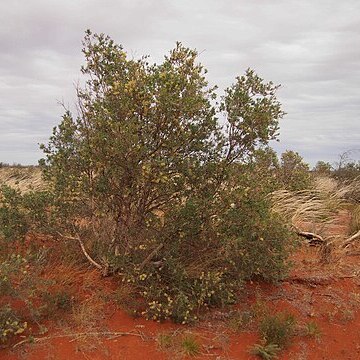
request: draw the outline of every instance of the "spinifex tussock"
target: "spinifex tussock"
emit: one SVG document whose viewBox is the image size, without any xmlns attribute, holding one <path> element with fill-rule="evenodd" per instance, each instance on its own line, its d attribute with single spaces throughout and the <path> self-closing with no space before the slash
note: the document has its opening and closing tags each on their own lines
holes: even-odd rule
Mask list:
<svg viewBox="0 0 360 360">
<path fill-rule="evenodd" d="M 314 188 L 301 191 L 293 192 L 286 190 L 278 190 L 271 194 L 271 198 L 273 203 L 273 211 L 284 216 L 294 225 L 301 223 L 326 223 L 328 224 L 333 222 L 339 210 L 343 208 L 347 202 L 347 195 L 351 193 L 354 189 L 355 184 L 342 184 L 331 178 L 320 177 L 315 180 Z"/>
</svg>

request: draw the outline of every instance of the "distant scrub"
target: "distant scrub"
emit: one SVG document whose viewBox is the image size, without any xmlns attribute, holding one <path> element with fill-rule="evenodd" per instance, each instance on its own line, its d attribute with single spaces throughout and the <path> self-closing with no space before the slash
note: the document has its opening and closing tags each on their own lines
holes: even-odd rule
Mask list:
<svg viewBox="0 0 360 360">
<path fill-rule="evenodd" d="M 21 194 L 19 190 L 4 185 L 0 187 L 0 237 L 2 236 L 7 240 L 16 240 L 24 238 L 27 232 L 32 229 L 36 229 L 36 231 L 49 231 L 52 223 L 50 208 L 53 198 L 51 194 L 45 191 L 29 192 L 25 194 Z"/>
</svg>

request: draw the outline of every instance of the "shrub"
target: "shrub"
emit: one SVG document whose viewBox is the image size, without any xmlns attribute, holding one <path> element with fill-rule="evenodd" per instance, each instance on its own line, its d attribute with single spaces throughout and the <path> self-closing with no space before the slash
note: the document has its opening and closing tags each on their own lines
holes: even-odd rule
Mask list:
<svg viewBox="0 0 360 360">
<path fill-rule="evenodd" d="M 11 241 L 23 239 L 26 234 L 29 230 L 46 231 L 50 231 L 54 218 L 51 209 L 53 198 L 49 192 L 45 191 L 32 191 L 22 195 L 19 190 L 14 189 L 8 186 L 3 185 L 0 189 L 0 236 L 4 237 L 7 241 Z"/>
<path fill-rule="evenodd" d="M 268 163 L 269 151 L 262 157 L 260 149 L 265 149 L 269 141 L 277 137 L 278 121 L 285 115 L 275 96 L 278 86 L 265 82 L 250 69 L 226 90 L 219 107 L 215 107 L 216 93 L 206 80 L 206 70 L 197 61 L 197 52 L 178 43 L 161 64 L 149 64 L 147 56 L 138 60 L 128 59 L 122 47 L 103 34 L 97 35 L 87 31 L 84 41 L 85 66 L 81 69 L 88 79 L 85 89 L 78 89 L 79 114 L 75 117 L 67 110 L 61 124 L 55 128 L 48 144 L 42 146 L 45 156 L 41 163 L 60 210 L 67 222 L 67 231 L 81 242 L 83 251 L 93 264 L 107 273 L 118 273 L 145 298 L 146 303 L 143 312 L 148 318 L 161 319 L 169 317 L 181 322 L 191 321 L 203 307 L 225 304 L 234 300 L 236 290 L 245 279 L 257 277 L 275 281 L 284 275 L 289 247 L 288 234 L 276 215 L 272 215 L 269 203 L 265 196 L 272 188 L 271 177 L 252 176 L 249 170 L 254 166 L 265 169 Z M 217 119 L 220 114 L 225 116 L 226 123 L 223 128 Z"/>
<path fill-rule="evenodd" d="M 343 181 L 351 181 L 357 178 L 359 178 L 360 174 L 360 160 L 353 159 L 352 156 L 359 150 L 349 150 L 339 155 L 339 160 L 336 164 L 335 168 L 333 172 L 333 176 L 337 179 Z"/>
<path fill-rule="evenodd" d="M 282 184 L 282 188 L 292 191 L 297 191 L 306 189 L 310 188 L 312 183 L 311 178 L 309 165 L 304 162 L 302 157 L 296 152 L 290 150 L 286 150 L 281 156 L 281 162 L 279 170 L 279 178 Z"/>
<path fill-rule="evenodd" d="M 61 293 L 49 293 L 50 282 L 41 278 L 39 274 L 43 269 L 46 254 L 27 253 L 23 255 L 19 253 L 8 254 L 10 248 L 5 249 L 7 250 L 0 253 L 0 310 L 2 323 L 0 325 L 5 333 L 3 340 L 9 339 L 25 330 L 28 321 L 35 322 L 41 327 L 39 323 L 40 318 L 44 315 L 54 315 L 54 310 L 67 308 L 68 303 L 65 294 Z M 4 242 L 4 239 L 0 244 L 0 250 Z M 20 247 L 16 242 L 13 247 Z"/>
<path fill-rule="evenodd" d="M 317 175 L 324 176 L 329 176 L 331 175 L 332 167 L 330 163 L 322 161 L 318 161 L 313 169 L 313 170 Z"/>
<path fill-rule="evenodd" d="M 9 306 L 0 306 L 0 343 L 6 343 L 14 336 L 22 333 L 26 330 L 27 326 L 27 322 L 22 322 L 19 318 Z"/>
<path fill-rule="evenodd" d="M 27 284 L 29 280 L 29 276 L 27 272 L 27 260 L 19 255 L 13 254 L 4 258 L 0 258 L 0 294 L 3 296 L 7 296 L 7 299 L 23 299 L 24 289 L 27 288 Z M 21 317 L 11 308 L 10 304 L 7 304 L 2 301 L 0 304 L 0 342 L 7 343 L 12 337 L 21 333 L 27 328 L 27 323 L 21 320 Z"/>
<path fill-rule="evenodd" d="M 29 277 L 27 270 L 27 259 L 23 257 L 19 254 L 12 254 L 7 258 L 1 259 L 0 268 L 0 289 L 2 295 L 17 296 L 20 292 L 22 288 L 22 284 L 26 283 Z"/>
<path fill-rule="evenodd" d="M 29 224 L 23 211 L 22 206 L 22 198 L 20 192 L 7 186 L 2 186 L 0 189 L 0 237 L 1 235 L 7 240 L 14 240 L 19 238 L 23 238 L 29 229 Z"/>
</svg>

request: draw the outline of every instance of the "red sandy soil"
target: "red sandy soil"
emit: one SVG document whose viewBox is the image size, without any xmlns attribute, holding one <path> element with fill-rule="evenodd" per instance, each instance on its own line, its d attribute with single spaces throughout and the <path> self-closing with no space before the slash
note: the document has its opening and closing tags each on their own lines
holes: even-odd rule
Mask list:
<svg viewBox="0 0 360 360">
<path fill-rule="evenodd" d="M 260 340 L 256 327 L 249 331 L 235 332 L 229 327 L 229 311 L 236 309 L 243 310 L 248 309 L 255 303 L 260 303 L 269 308 L 272 313 L 286 311 L 295 315 L 299 327 L 303 326 L 311 321 L 316 323 L 322 332 L 318 338 L 296 335 L 291 345 L 280 353 L 279 360 L 360 360 L 360 272 L 359 253 L 354 245 L 348 254 L 335 251 L 328 265 L 320 262 L 319 248 L 303 246 L 292 259 L 294 263 L 293 270 L 288 278 L 277 286 L 260 283 L 248 283 L 239 296 L 238 305 L 230 309 L 215 309 L 205 314 L 200 322 L 194 325 L 177 325 L 169 322 L 159 323 L 129 316 L 125 311 L 118 308 L 112 303 L 105 304 L 103 318 L 97 318 L 96 323 L 86 328 L 75 327 L 66 322 L 66 314 L 60 316 L 55 320 L 49 321 L 45 324 L 48 330 L 45 335 L 37 335 L 34 343 L 26 342 L 13 346 L 25 338 L 18 337 L 10 347 L 0 350 L 0 360 L 21 359 L 37 360 L 46 359 L 132 359 L 187 359 L 179 347 L 166 350 L 159 348 L 159 334 L 172 334 L 175 338 L 184 333 L 192 333 L 201 345 L 201 353 L 195 359 L 259 359 L 249 353 L 249 349 Z M 84 281 L 96 282 L 103 293 L 110 292 L 117 286 L 114 279 L 104 279 L 94 271 L 81 275 Z M 105 336 L 105 331 L 129 333 L 123 336 Z M 342 232 L 344 219 L 340 219 L 337 228 L 331 230 Z M 90 292 L 82 294 L 91 301 L 93 294 Z M 88 335 L 72 335 L 84 332 Z M 59 267 L 58 271 L 66 270 Z"/>
</svg>

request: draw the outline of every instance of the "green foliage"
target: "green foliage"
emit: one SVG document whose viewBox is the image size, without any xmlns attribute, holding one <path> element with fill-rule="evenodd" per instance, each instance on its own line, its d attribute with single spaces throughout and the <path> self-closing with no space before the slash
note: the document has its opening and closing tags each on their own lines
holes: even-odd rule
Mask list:
<svg viewBox="0 0 360 360">
<path fill-rule="evenodd" d="M 286 150 L 281 156 L 281 162 L 279 172 L 279 178 L 282 184 L 282 187 L 288 190 L 293 191 L 297 191 L 307 189 L 311 187 L 311 179 L 309 165 L 305 163 L 300 155 L 296 152 L 290 150 Z"/>
<path fill-rule="evenodd" d="M 48 144 L 41 146 L 46 156 L 41 162 L 47 179 L 55 195 L 55 207 L 66 221 L 67 231 L 88 240 L 86 244 L 94 258 L 113 272 L 117 272 L 145 298 L 146 304 L 143 312 L 148 318 L 161 319 L 170 317 L 179 322 L 192 321 L 202 307 L 223 305 L 234 300 L 236 290 L 245 279 L 260 277 L 273 281 L 282 278 L 286 269 L 286 259 L 289 248 L 288 232 L 271 210 L 266 195 L 273 189 L 274 153 L 267 148 L 268 141 L 277 137 L 279 120 L 285 115 L 275 95 L 278 86 L 265 82 L 250 69 L 226 90 L 219 107 L 214 106 L 216 98 L 215 88 L 210 87 L 206 79 L 206 70 L 197 60 L 197 52 L 177 43 L 161 64 L 149 64 L 148 57 L 143 57 L 138 60 L 128 58 L 122 47 L 103 34 L 96 35 L 87 30 L 83 50 L 87 62 L 81 70 L 88 80 L 85 88 L 78 90 L 79 114 L 75 118 L 68 110 L 64 115 L 61 124 L 55 128 Z M 217 119 L 221 114 L 226 120 L 224 128 Z M 262 178 L 260 173 L 259 168 L 267 174 Z"/>
<path fill-rule="evenodd" d="M 262 314 L 262 318 L 259 325 L 259 329 L 262 340 L 261 344 L 255 344 L 251 350 L 252 354 L 256 355 L 265 360 L 277 359 L 280 351 L 288 346 L 292 338 L 295 334 L 295 328 L 296 322 L 293 315 L 286 313 L 278 313 L 274 315 L 270 315 L 266 309 L 265 312 L 262 306 L 260 308 Z"/>
<path fill-rule="evenodd" d="M 263 318 L 259 325 L 260 334 L 265 342 L 265 344 L 272 344 L 277 345 L 280 349 L 284 348 L 289 345 L 291 340 L 294 335 L 296 321 L 293 315 L 285 313 L 279 313 L 274 315 L 268 315 Z"/>
<path fill-rule="evenodd" d="M 63 310 L 66 311 L 71 309 L 73 303 L 72 298 L 70 294 L 64 290 L 59 290 L 61 291 L 51 292 L 53 293 L 48 292 L 44 292 L 41 297 L 44 304 L 42 309 L 42 313 L 51 314 L 59 310 Z"/>
<path fill-rule="evenodd" d="M 171 317 L 175 322 L 186 323 L 197 319 L 197 313 L 202 307 L 223 305 L 234 302 L 234 298 L 235 290 L 237 289 L 235 280 L 231 281 L 224 279 L 224 274 L 217 272 L 208 272 L 197 277 L 186 275 L 183 268 L 181 273 L 176 273 L 177 267 L 169 267 L 170 271 L 162 273 L 163 269 L 155 273 L 143 274 L 139 276 L 140 281 L 145 278 L 141 293 L 149 306 L 141 313 L 150 319 L 161 320 Z"/>
<path fill-rule="evenodd" d="M 29 280 L 28 267 L 28 263 L 26 259 L 20 255 L 13 254 L 3 258 L 0 257 L 0 294 L 9 298 L 17 299 L 21 299 L 24 293 L 24 289 L 28 289 Z M 25 321 L 21 321 L 20 316 L 9 306 L 11 305 L 2 302 L 0 305 L 0 342 L 6 343 L 14 336 L 23 332 L 27 328 L 27 324 Z"/>
<path fill-rule="evenodd" d="M 320 338 L 321 334 L 321 330 L 316 322 L 312 321 L 311 321 L 306 324 L 304 334 L 305 336 L 314 338 L 317 340 Z"/>
<path fill-rule="evenodd" d="M 12 254 L 7 258 L 1 259 L 0 268 L 0 290 L 2 295 L 8 295 L 13 296 L 18 294 L 22 284 L 28 281 L 28 270 L 27 259 L 18 254 Z"/>
<path fill-rule="evenodd" d="M 0 306 L 0 343 L 6 343 L 14 336 L 23 333 L 27 328 L 27 322 L 22 322 L 9 306 Z"/>
<path fill-rule="evenodd" d="M 313 170 L 316 174 L 321 175 L 329 176 L 331 174 L 332 168 L 331 164 L 327 162 L 322 161 L 318 161 L 315 166 Z"/>
<path fill-rule="evenodd" d="M 9 240 L 13 240 L 24 237 L 29 228 L 29 225 L 26 219 L 25 215 L 22 210 L 22 198 L 20 192 L 7 186 L 2 186 L 0 190 L 0 233 L 5 239 Z"/>
<path fill-rule="evenodd" d="M 257 184 L 259 184 L 258 189 L 262 191 L 264 195 L 272 192 L 278 189 L 282 186 L 279 176 L 280 166 L 278 158 L 276 152 L 272 148 L 268 147 L 264 147 L 256 150 L 253 157 L 252 161 L 247 165 L 246 173 L 251 175 L 251 180 Z"/>
<path fill-rule="evenodd" d="M 4 185 L 0 189 L 0 236 L 4 237 L 7 241 L 12 241 L 23 238 L 29 230 L 48 231 L 51 227 L 53 220 L 52 214 L 49 210 L 52 204 L 53 198 L 49 192 L 45 191 L 34 191 L 23 194 L 20 191 Z"/>
<path fill-rule="evenodd" d="M 25 321 L 34 321 L 38 323 L 42 314 L 43 307 L 49 305 L 40 300 L 43 294 L 46 294 L 42 300 L 53 299 L 57 300 L 56 309 L 63 308 L 67 299 L 61 294 L 56 294 L 50 295 L 49 290 L 49 282 L 40 277 L 40 272 L 43 271 L 43 267 L 46 255 L 43 251 L 36 253 L 30 253 L 28 252 L 24 255 L 20 253 L 11 253 L 12 248 L 3 244 L 8 245 L 4 239 L 0 243 L 0 311 L 11 314 L 9 324 L 13 324 L 14 320 L 21 327 L 13 331 L 6 332 L 13 335 L 19 334 Z M 12 243 L 12 247 L 20 248 L 21 241 L 16 243 Z M 14 304 L 21 304 L 21 306 L 17 306 L 15 311 Z M 4 325 L 8 321 L 5 320 Z M 55 306 L 51 309 L 54 310 Z"/>
<path fill-rule="evenodd" d="M 55 220 L 55 215 L 52 211 L 53 201 L 53 194 L 47 191 L 32 191 L 25 193 L 22 197 L 22 204 L 28 224 L 30 229 L 35 230 L 39 232 L 51 232 L 53 228 Z"/>
</svg>

